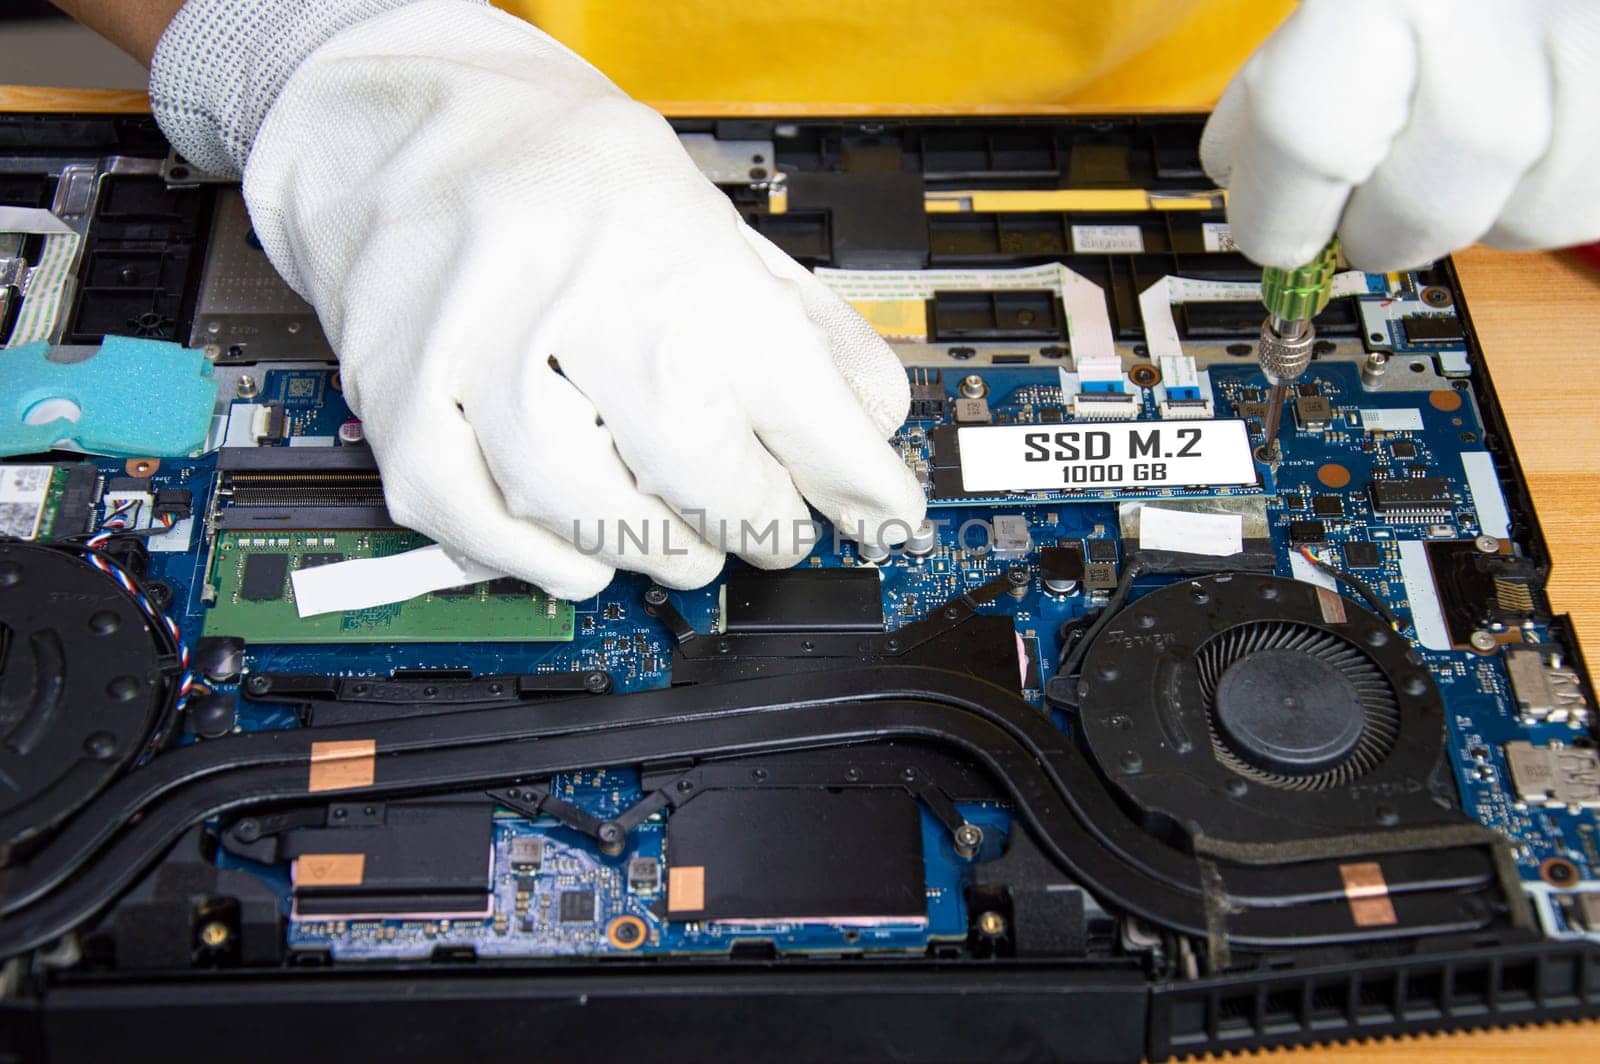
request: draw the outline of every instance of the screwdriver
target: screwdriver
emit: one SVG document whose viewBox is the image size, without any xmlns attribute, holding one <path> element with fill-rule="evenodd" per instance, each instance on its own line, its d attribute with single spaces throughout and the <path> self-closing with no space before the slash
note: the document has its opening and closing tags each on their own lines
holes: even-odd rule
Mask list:
<svg viewBox="0 0 1600 1064">
<path fill-rule="evenodd" d="M 1262 327 L 1258 349 L 1258 361 L 1270 387 L 1265 419 L 1265 441 L 1258 455 L 1264 461 L 1275 461 L 1278 456 L 1277 438 L 1282 414 L 1292 386 L 1304 372 L 1311 360 L 1315 336 L 1312 319 L 1327 306 L 1339 252 L 1338 238 L 1334 236 L 1310 262 L 1292 269 L 1265 267 L 1262 273 L 1261 294 L 1268 313 Z"/>
</svg>

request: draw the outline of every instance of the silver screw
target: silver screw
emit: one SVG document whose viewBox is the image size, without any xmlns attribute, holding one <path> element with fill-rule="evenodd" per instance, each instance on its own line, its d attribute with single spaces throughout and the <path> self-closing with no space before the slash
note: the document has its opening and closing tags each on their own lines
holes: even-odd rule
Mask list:
<svg viewBox="0 0 1600 1064">
<path fill-rule="evenodd" d="M 1474 543 L 1476 549 L 1483 553 L 1490 554 L 1498 554 L 1500 547 L 1500 542 L 1497 538 L 1486 535 L 1480 535 L 1475 538 Z"/>
<path fill-rule="evenodd" d="M 983 842 L 983 832 L 978 826 L 970 823 L 963 823 L 957 827 L 953 833 L 953 845 L 958 855 L 966 859 L 970 859 L 976 855 Z"/>
<path fill-rule="evenodd" d="M 245 373 L 238 378 L 236 386 L 236 395 L 242 399 L 254 398 L 259 393 L 258 385 L 254 377 Z"/>
<path fill-rule="evenodd" d="M 1381 351 L 1373 351 L 1368 354 L 1361 366 L 1360 373 L 1363 384 L 1369 387 L 1375 386 L 1386 370 L 1389 354 Z"/>
<path fill-rule="evenodd" d="M 969 374 L 960 381 L 959 390 L 961 395 L 970 399 L 983 398 L 987 394 L 988 388 L 984 379 L 979 374 Z"/>
<path fill-rule="evenodd" d="M 1497 649 L 1498 645 L 1496 638 L 1491 632 L 1484 630 L 1477 630 L 1470 635 L 1469 642 L 1472 649 L 1480 653 L 1490 653 Z"/>
</svg>

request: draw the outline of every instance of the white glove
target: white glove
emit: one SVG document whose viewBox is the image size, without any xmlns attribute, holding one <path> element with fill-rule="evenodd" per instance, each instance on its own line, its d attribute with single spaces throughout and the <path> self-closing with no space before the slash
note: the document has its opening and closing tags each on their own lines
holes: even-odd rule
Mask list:
<svg viewBox="0 0 1600 1064">
<path fill-rule="evenodd" d="M 1223 94 L 1201 142 L 1201 160 L 1212 179 L 1229 190 L 1229 219 L 1233 238 L 1247 255 L 1263 264 L 1290 268 L 1308 261 L 1337 229 L 1351 265 L 1374 272 L 1419 266 L 1477 240 L 1510 250 L 1552 247 L 1600 239 L 1600 27 L 1600 3 L 1587 0 L 1303 0 L 1298 9 L 1251 57 Z"/>
<path fill-rule="evenodd" d="M 441 543 L 570 599 L 590 596 L 607 583 L 614 567 L 638 570 L 671 587 L 697 587 L 716 577 L 728 549 L 765 568 L 794 565 L 812 546 L 808 500 L 842 528 L 897 543 L 923 518 L 924 496 L 902 459 L 885 442 L 908 412 L 908 382 L 892 351 L 851 308 L 744 223 L 728 199 L 697 171 L 666 122 L 545 34 L 510 16 L 464 0 L 376 1 L 392 9 L 354 21 L 297 62 L 251 138 L 226 121 L 198 147 L 244 143 L 244 193 L 262 246 L 289 283 L 314 305 L 340 361 L 345 395 L 373 443 L 392 517 Z M 208 7 L 284 7 L 267 0 L 191 0 L 167 34 Z"/>
</svg>

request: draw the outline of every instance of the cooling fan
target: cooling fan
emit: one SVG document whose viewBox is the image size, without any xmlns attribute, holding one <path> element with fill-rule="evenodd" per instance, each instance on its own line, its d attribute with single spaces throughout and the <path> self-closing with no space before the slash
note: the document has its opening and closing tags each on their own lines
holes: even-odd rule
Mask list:
<svg viewBox="0 0 1600 1064">
<path fill-rule="evenodd" d="M 1079 683 L 1079 740 L 1146 827 L 1184 849 L 1246 860 L 1313 839 L 1459 823 L 1443 761 L 1443 705 L 1427 669 L 1402 636 L 1355 602 L 1304 582 L 1251 574 L 1222 574 L 1173 584 L 1146 595 L 1113 618 L 1089 649 Z"/>
<path fill-rule="evenodd" d="M 1264 784 L 1291 790 L 1323 790 L 1350 784 L 1378 767 L 1393 748 L 1400 724 L 1398 703 L 1389 682 L 1367 654 L 1337 634 L 1293 622 L 1267 621 L 1244 624 L 1218 634 L 1201 646 L 1195 655 L 1214 753 L 1222 765 Z"/>
<path fill-rule="evenodd" d="M 0 869 L 94 797 L 110 781 L 132 763 L 162 706 L 165 686 L 161 650 L 147 618 L 115 581 L 67 552 L 24 543 L 0 542 L 0 783 Z"/>
</svg>

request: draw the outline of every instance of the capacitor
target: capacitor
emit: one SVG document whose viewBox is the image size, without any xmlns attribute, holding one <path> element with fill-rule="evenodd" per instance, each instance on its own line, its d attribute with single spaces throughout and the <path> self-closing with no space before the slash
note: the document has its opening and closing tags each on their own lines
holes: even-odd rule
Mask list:
<svg viewBox="0 0 1600 1064">
<path fill-rule="evenodd" d="M 1039 568 L 1043 586 L 1047 593 L 1057 596 L 1069 596 L 1079 592 L 1085 569 L 1085 561 L 1082 547 L 1076 544 L 1058 545 L 1043 547 L 1039 555 Z"/>
<path fill-rule="evenodd" d="M 340 425 L 338 431 L 338 439 L 342 444 L 351 445 L 364 443 L 364 432 L 362 422 L 357 419 L 348 419 Z"/>
<path fill-rule="evenodd" d="M 193 733 L 201 737 L 211 739 L 220 738 L 229 734 L 235 726 L 236 720 L 235 699 L 229 694 L 209 694 L 191 698 L 187 705 L 186 715 L 188 726 Z"/>
<path fill-rule="evenodd" d="M 1080 585 L 1078 580 L 1062 578 L 1047 578 L 1043 581 L 1045 589 L 1052 594 L 1060 596 L 1068 596 L 1076 593 Z"/>
<path fill-rule="evenodd" d="M 195 646 L 192 662 L 194 669 L 211 683 L 229 683 L 237 681 L 242 670 L 245 650 L 245 640 L 230 636 L 207 636 L 199 639 Z"/>
<path fill-rule="evenodd" d="M 867 541 L 859 541 L 857 545 L 857 556 L 861 561 L 876 565 L 886 562 L 890 557 L 890 550 L 885 546 Z"/>
<path fill-rule="evenodd" d="M 924 520 L 912 533 L 906 542 L 905 547 L 906 552 L 914 556 L 923 557 L 933 552 L 938 544 L 937 527 L 929 520 Z"/>
</svg>

